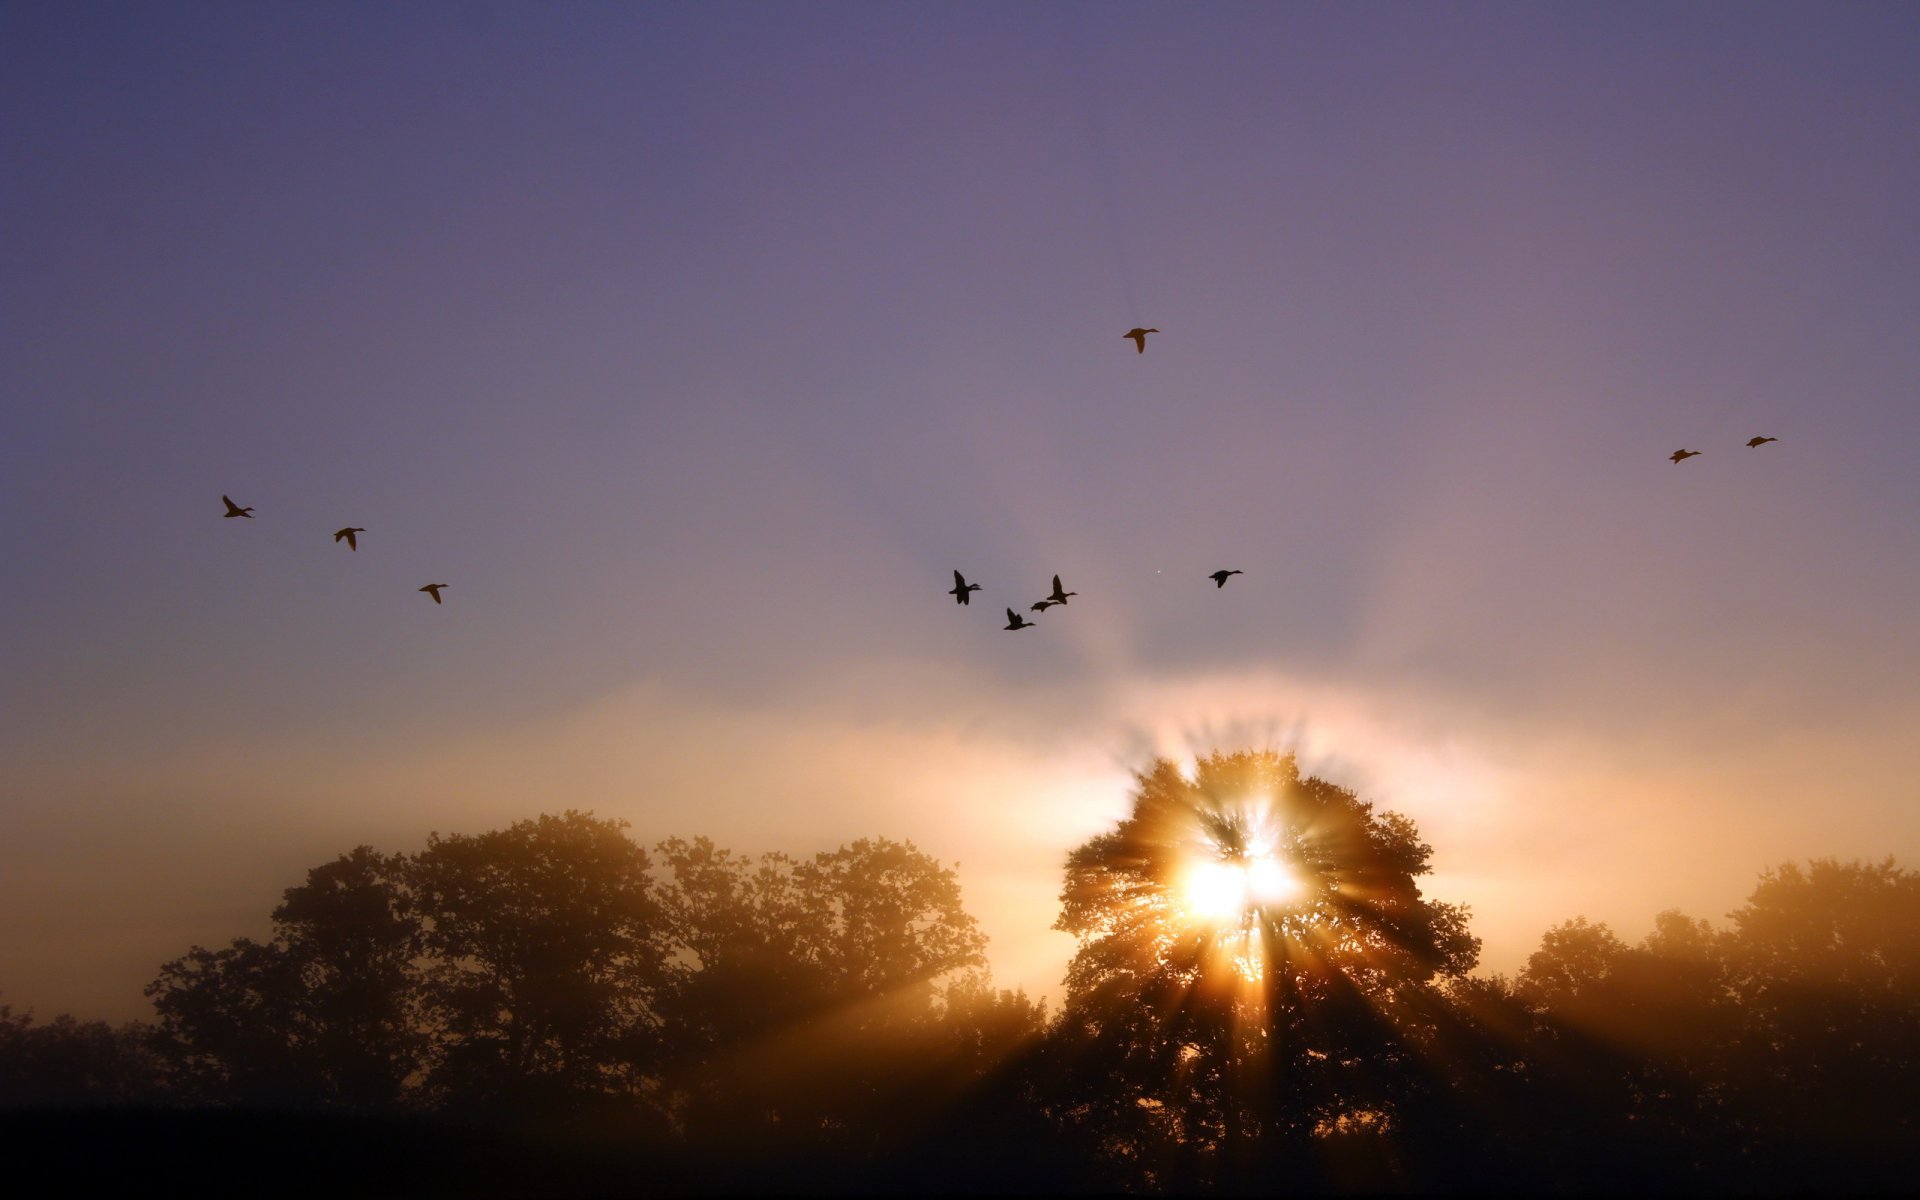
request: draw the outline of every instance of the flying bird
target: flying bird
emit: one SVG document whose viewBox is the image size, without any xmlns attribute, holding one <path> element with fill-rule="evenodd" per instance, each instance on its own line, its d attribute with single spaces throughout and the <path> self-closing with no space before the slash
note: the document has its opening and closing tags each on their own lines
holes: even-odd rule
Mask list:
<svg viewBox="0 0 1920 1200">
<path fill-rule="evenodd" d="M 419 588 L 418 590 L 429 594 L 437 605 L 441 603 L 440 589 L 451 586 L 443 583 L 433 583 Z"/>
<path fill-rule="evenodd" d="M 1683 449 L 1679 449 L 1669 456 L 1673 463 L 1677 464 L 1690 457 L 1697 456 L 1703 452 L 1694 451 Z"/>
<path fill-rule="evenodd" d="M 357 551 L 356 533 L 366 531 L 364 527 L 348 527 L 337 531 L 332 535 L 336 544 L 343 540 L 347 543 L 351 551 Z"/>
<path fill-rule="evenodd" d="M 223 514 L 224 518 L 245 517 L 252 520 L 253 507 L 244 507 L 238 506 L 231 498 L 223 494 L 222 499 L 225 504 L 227 511 Z"/>
<path fill-rule="evenodd" d="M 1748 440 L 1746 444 L 1749 448 L 1757 448 L 1761 445 L 1779 440 L 1774 437 L 1757 436 Z"/>
<path fill-rule="evenodd" d="M 955 587 L 949 590 L 948 594 L 954 595 L 958 604 L 965 605 L 970 604 L 970 595 L 972 591 L 981 590 L 981 585 L 967 583 L 959 570 L 954 570 Z"/>
<path fill-rule="evenodd" d="M 1157 329 L 1135 327 L 1122 336 L 1135 341 L 1138 353 L 1144 353 L 1146 334 L 1161 332 Z"/>
<path fill-rule="evenodd" d="M 1008 630 L 1016 630 L 1034 627 L 1034 623 L 1027 620 L 1009 607 L 1006 611 L 1009 622 L 1004 628 Z"/>
<path fill-rule="evenodd" d="M 1214 580 L 1217 588 L 1223 588 L 1229 577 L 1244 573 L 1240 570 L 1223 570 L 1214 571 L 1209 577 Z"/>
<path fill-rule="evenodd" d="M 1062 602 L 1049 599 L 1043 599 L 1030 606 L 1032 611 L 1043 612 L 1048 608 Z"/>
<path fill-rule="evenodd" d="M 1060 577 L 1056 574 L 1053 578 L 1053 590 L 1047 601 L 1052 604 L 1065 605 L 1069 596 L 1077 595 L 1077 592 L 1067 592 L 1063 591 Z"/>
</svg>

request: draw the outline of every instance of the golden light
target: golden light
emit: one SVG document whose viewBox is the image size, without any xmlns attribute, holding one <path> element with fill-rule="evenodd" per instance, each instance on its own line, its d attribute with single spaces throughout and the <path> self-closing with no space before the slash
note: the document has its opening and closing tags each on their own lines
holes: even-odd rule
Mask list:
<svg viewBox="0 0 1920 1200">
<path fill-rule="evenodd" d="M 1211 923 L 1233 922 L 1254 908 L 1286 904 L 1298 898 L 1304 890 L 1302 880 L 1273 854 L 1258 854 L 1242 861 L 1215 858 L 1196 861 L 1184 872 L 1181 882 L 1182 905 L 1192 918 Z"/>
<path fill-rule="evenodd" d="M 1288 903 L 1298 898 L 1306 888 L 1301 878 L 1278 859 L 1271 856 L 1261 856 L 1253 859 L 1247 866 L 1246 871 L 1248 891 L 1255 902 L 1262 905 L 1275 905 Z"/>
<path fill-rule="evenodd" d="M 1194 917 L 1208 921 L 1225 921 L 1237 916 L 1244 908 L 1248 890 L 1247 873 L 1237 864 L 1222 861 L 1197 862 L 1188 869 L 1182 882 L 1182 891 L 1186 909 Z"/>
</svg>

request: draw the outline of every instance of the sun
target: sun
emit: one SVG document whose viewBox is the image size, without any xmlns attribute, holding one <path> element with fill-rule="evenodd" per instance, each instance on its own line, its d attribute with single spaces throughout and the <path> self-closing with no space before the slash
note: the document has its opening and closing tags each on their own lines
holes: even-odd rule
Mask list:
<svg viewBox="0 0 1920 1200">
<path fill-rule="evenodd" d="M 1198 856 L 1181 875 L 1180 892 L 1183 907 L 1194 920 L 1216 924 L 1231 923 L 1260 908 L 1284 905 L 1296 900 L 1306 890 L 1300 876 L 1277 854 L 1262 851 L 1240 858 Z"/>
</svg>

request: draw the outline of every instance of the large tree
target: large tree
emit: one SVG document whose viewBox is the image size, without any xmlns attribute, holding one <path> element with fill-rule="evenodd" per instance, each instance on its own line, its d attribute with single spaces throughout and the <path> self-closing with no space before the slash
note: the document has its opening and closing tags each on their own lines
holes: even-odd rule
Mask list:
<svg viewBox="0 0 1920 1200">
<path fill-rule="evenodd" d="M 431 1083 L 446 1103 L 501 1112 L 565 1113 L 585 1104 L 648 1093 L 659 1044 L 655 1004 L 667 979 L 666 950 L 644 850 L 624 835 L 624 823 L 569 810 L 480 835 L 431 835 L 427 848 L 411 860 L 409 876 L 423 923 L 422 944 L 432 961 L 424 995 L 440 1051 Z"/>
<path fill-rule="evenodd" d="M 1608 1191 L 1634 1187 L 1854 1189 L 1905 1182 L 1920 1136 L 1920 928 L 1920 877 L 1892 865 L 1819 861 L 1770 869 L 1725 929 L 1667 911 L 1644 941 L 1631 946 L 1602 925 L 1577 918 L 1549 929 L 1505 1000 L 1506 1013 L 1520 1012 L 1519 1033 L 1506 1018 L 1498 1039 L 1519 1067 L 1502 1120 L 1536 1155 L 1535 1176 Z"/>
<path fill-rule="evenodd" d="M 1765 873 L 1744 906 L 1732 913 L 1726 950 L 1733 991 L 1745 1020 L 1732 1060 L 1749 1116 L 1766 1141 L 1758 1149 L 1779 1175 L 1806 1187 L 1896 1187 L 1909 1185 L 1920 1142 L 1920 874 L 1897 867 L 1891 859 L 1870 863 L 1818 859 L 1805 865 L 1786 864 Z"/>
<path fill-rule="evenodd" d="M 1116 827 L 1070 854 L 1058 927 L 1079 939 L 1055 1042 L 1067 1087 L 1056 1101 L 1060 1115 L 1138 1183 L 1216 1181 L 1230 1185 L 1284 1162 L 1305 1170 L 1317 1139 L 1382 1130 L 1398 1120 L 1397 1106 L 1424 1075 L 1419 1061 L 1443 1003 L 1434 981 L 1470 971 L 1479 952 L 1462 907 L 1426 899 L 1417 886 L 1431 855 L 1410 819 L 1382 811 L 1336 784 L 1300 774 L 1293 756 L 1265 752 L 1218 754 L 1197 761 L 1190 775 L 1164 759 L 1138 776 L 1130 814 Z"/>
<path fill-rule="evenodd" d="M 775 853 L 751 858 L 716 849 L 708 840 L 675 840 L 657 848 L 669 874 L 660 895 L 676 951 L 674 981 L 661 1010 L 674 1036 L 679 1117 L 692 1136 L 791 1152 L 858 1154 L 871 1152 L 909 1113 L 924 1113 L 957 1078 L 979 1073 L 981 1057 L 1032 1031 L 1038 1014 L 1021 996 L 991 993 L 972 973 L 983 965 L 984 938 L 963 906 L 954 872 L 908 843 L 870 838 L 802 860 Z"/>
<path fill-rule="evenodd" d="M 157 1042 L 186 1094 L 226 1102 L 314 1105 L 362 1110 L 394 1106 L 422 1064 L 425 1045 L 416 1017 L 420 929 L 405 881 L 404 860 L 362 847 L 310 871 L 305 884 L 289 889 L 272 915 L 274 934 L 266 943 L 241 937 L 217 952 L 197 946 L 164 966 L 147 991 L 159 1015 Z"/>
</svg>

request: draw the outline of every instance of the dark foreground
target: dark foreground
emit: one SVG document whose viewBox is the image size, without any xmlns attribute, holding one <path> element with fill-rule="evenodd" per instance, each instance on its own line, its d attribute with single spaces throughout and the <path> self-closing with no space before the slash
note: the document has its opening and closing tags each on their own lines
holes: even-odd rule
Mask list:
<svg viewBox="0 0 1920 1200">
<path fill-rule="evenodd" d="M 425 1197 L 619 1197 L 781 1194 L 1087 1195 L 1115 1193 L 1120 1182 L 1059 1143 L 986 1137 L 904 1147 L 858 1162 L 827 1160 L 814 1155 L 694 1151 L 646 1139 L 624 1140 L 618 1129 L 509 1130 L 462 1125 L 432 1118 L 233 1110 L 71 1109 L 0 1114 L 0 1157 L 10 1181 L 33 1180 L 34 1195 Z M 1485 1141 L 1466 1147 L 1441 1172 L 1421 1171 L 1382 1145 L 1358 1141 L 1319 1147 L 1312 1162 L 1267 1163 L 1236 1179 L 1163 1177 L 1153 1192 L 1261 1195 L 1368 1194 L 1894 1194 L 1913 1178 L 1915 1149 L 1896 1150 L 1879 1161 L 1801 1161 L 1787 1172 L 1735 1170 L 1718 1177 L 1647 1158 L 1645 1146 L 1591 1147 L 1573 1159 L 1555 1159 L 1546 1147 Z"/>
</svg>

